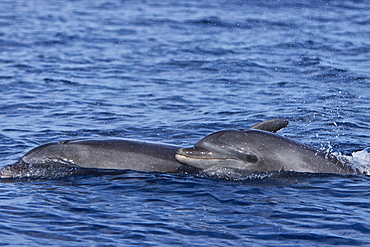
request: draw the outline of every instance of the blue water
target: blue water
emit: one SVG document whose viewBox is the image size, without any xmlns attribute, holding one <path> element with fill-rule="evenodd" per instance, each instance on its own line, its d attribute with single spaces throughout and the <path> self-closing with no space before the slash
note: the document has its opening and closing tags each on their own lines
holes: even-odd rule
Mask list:
<svg viewBox="0 0 370 247">
<path fill-rule="evenodd" d="M 116 1 L 6 0 L 0 2 L 0 144 L 1 165 L 11 164 L 33 147 L 51 141 L 80 137 L 120 137 L 189 147 L 203 137 L 218 130 L 247 128 L 260 121 L 278 117 L 288 119 L 291 123 L 280 134 L 301 142 L 349 156 L 370 146 L 370 4 L 366 1 L 322 1 L 318 0 L 284 1 L 195 1 L 175 0 L 153 1 Z M 29 246 L 271 246 L 293 246 L 370 245 L 370 177 L 363 175 L 346 176 L 332 175 L 294 175 L 250 178 L 239 181 L 226 181 L 196 176 L 132 172 L 101 176 L 77 176 L 59 179 L 0 181 L 0 245 Z"/>
</svg>

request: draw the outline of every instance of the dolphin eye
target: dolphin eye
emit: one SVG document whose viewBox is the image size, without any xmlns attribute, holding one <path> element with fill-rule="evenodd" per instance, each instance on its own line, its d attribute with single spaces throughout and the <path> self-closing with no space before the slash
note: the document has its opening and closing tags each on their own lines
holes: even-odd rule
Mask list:
<svg viewBox="0 0 370 247">
<path fill-rule="evenodd" d="M 258 161 L 258 157 L 256 155 L 252 155 L 248 154 L 246 155 L 245 156 L 245 160 L 250 163 L 257 163 Z"/>
<path fill-rule="evenodd" d="M 234 155 L 239 159 L 249 163 L 257 163 L 258 161 L 258 156 L 257 156 L 253 154 L 248 153 L 245 151 L 240 149 L 236 149 L 236 151 L 234 148 Z"/>
</svg>

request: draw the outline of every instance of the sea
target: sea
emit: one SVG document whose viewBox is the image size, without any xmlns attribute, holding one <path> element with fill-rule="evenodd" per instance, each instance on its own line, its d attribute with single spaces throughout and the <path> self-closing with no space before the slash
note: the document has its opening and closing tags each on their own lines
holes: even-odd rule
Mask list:
<svg viewBox="0 0 370 247">
<path fill-rule="evenodd" d="M 261 121 L 276 118 L 286 119 L 291 123 L 277 134 L 353 160 L 354 164 L 366 170 L 370 165 L 370 2 L 365 0 L 227 0 L 78 0 L 0 0 L 0 166 L 12 164 L 33 147 L 49 142 L 77 138 L 123 138 L 188 147 L 213 132 L 229 129 L 246 129 Z M 276 176 L 249 176 L 235 180 L 221 179 L 197 175 L 126 171 L 120 173 L 66 177 L 53 179 L 0 179 L 0 246 L 311 246 L 370 246 L 370 177 L 366 175 L 303 174 L 293 173 Z"/>
</svg>

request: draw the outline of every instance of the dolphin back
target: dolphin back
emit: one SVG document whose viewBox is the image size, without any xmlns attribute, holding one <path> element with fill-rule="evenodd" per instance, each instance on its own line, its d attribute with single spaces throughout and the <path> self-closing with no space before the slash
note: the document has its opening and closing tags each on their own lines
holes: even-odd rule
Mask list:
<svg viewBox="0 0 370 247">
<path fill-rule="evenodd" d="M 45 177 L 44 174 L 51 174 L 55 171 L 61 174 L 69 174 L 80 173 L 86 169 L 108 169 L 146 171 L 150 171 L 174 173 L 192 173 L 196 171 L 193 168 L 185 164 L 178 162 L 175 157 L 178 147 L 167 145 L 117 139 L 111 140 L 69 140 L 44 144 L 33 149 L 27 153 L 15 164 L 3 167 L 1 177 L 19 177 L 14 174 L 24 174 L 21 176 L 34 177 Z"/>
</svg>

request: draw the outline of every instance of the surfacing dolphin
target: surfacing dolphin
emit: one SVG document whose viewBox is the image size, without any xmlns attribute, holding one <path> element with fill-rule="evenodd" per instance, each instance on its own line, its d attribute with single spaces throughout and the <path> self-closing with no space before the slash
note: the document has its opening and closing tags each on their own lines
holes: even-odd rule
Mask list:
<svg viewBox="0 0 370 247">
<path fill-rule="evenodd" d="M 87 139 L 76 139 L 44 144 L 31 150 L 22 157 L 15 164 L 3 167 L 0 172 L 0 177 L 4 178 L 15 177 L 58 177 L 76 174 L 82 174 L 91 172 L 90 168 L 99 169 L 106 169 L 146 171 L 152 171 L 172 173 L 195 173 L 194 169 L 186 164 L 182 164 L 176 160 L 175 155 L 179 148 L 174 146 L 126 140 L 114 139 L 91 140 Z"/>
<path fill-rule="evenodd" d="M 275 134 L 279 130 L 287 126 L 289 121 L 279 119 L 273 119 L 256 124 L 248 130 L 227 130 L 214 133 L 204 138 L 191 148 L 179 148 L 174 146 L 124 140 L 93 140 L 83 139 L 69 140 L 44 144 L 29 151 L 15 164 L 2 167 L 0 171 L 0 178 L 41 177 L 59 177 L 71 175 L 88 173 L 94 169 L 105 169 L 147 171 L 151 171 L 171 173 L 195 173 L 202 172 L 209 175 L 221 176 L 225 173 L 236 171 L 260 172 L 287 171 L 323 173 L 352 174 L 357 172 L 352 166 L 342 163 L 332 155 L 323 153 L 308 146 Z"/>
<path fill-rule="evenodd" d="M 354 174 L 359 172 L 352 165 L 344 163 L 331 154 L 325 153 L 309 146 L 278 135 L 274 133 L 288 125 L 288 121 L 279 119 L 273 119 L 254 125 L 248 130 L 229 130 L 217 132 L 205 137 L 197 143 L 191 148 L 183 148 L 179 149 L 176 155 L 177 160 L 183 163 L 197 168 L 207 174 L 216 175 L 223 175 L 228 172 L 239 171 L 265 172 L 282 171 L 290 171 L 310 173 Z"/>
</svg>

